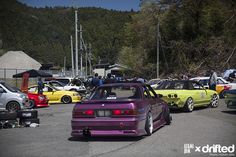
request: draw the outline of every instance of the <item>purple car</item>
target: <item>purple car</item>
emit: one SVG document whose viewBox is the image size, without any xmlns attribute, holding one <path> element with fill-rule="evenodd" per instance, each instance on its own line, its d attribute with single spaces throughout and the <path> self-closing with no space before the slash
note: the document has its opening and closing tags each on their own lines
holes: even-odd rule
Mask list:
<svg viewBox="0 0 236 157">
<path fill-rule="evenodd" d="M 88 100 L 83 101 L 75 105 L 73 110 L 72 121 L 71 119 L 72 130 L 71 135 L 74 137 L 89 136 L 135 136 L 150 135 L 156 130 L 166 124 L 170 124 L 171 120 L 168 105 L 164 101 L 159 98 L 150 86 L 145 84 L 139 83 L 114 83 L 112 84 L 108 84 L 98 87 Z"/>
</svg>

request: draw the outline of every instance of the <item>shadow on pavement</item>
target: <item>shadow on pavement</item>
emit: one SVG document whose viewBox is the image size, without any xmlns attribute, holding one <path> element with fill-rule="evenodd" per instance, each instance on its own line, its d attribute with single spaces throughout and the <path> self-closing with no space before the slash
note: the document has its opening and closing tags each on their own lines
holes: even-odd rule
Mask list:
<svg viewBox="0 0 236 157">
<path fill-rule="evenodd" d="M 84 142 L 95 142 L 99 141 L 104 142 L 122 142 L 126 141 L 128 142 L 132 141 L 136 142 L 144 138 L 145 137 L 111 137 L 108 136 L 104 137 L 72 137 L 68 138 L 68 140 L 73 142 L 77 141 Z"/>
<path fill-rule="evenodd" d="M 191 113 L 191 112 L 187 112 L 183 110 L 185 109 L 171 109 L 170 112 L 172 114 L 187 113 Z M 196 112 L 204 110 L 206 110 L 210 107 L 202 106 L 200 107 L 195 107 L 193 111 L 192 112 Z"/>
<path fill-rule="evenodd" d="M 229 110 L 225 111 L 220 111 L 224 113 L 236 115 L 236 110 Z"/>
</svg>

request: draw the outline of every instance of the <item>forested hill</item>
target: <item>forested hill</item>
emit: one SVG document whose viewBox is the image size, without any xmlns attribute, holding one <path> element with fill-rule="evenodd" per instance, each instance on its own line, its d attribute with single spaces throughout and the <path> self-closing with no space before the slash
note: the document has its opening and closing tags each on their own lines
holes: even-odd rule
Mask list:
<svg viewBox="0 0 236 157">
<path fill-rule="evenodd" d="M 44 8 L 33 8 L 20 3 L 14 0 L 4 0 L 0 2 L 0 49 L 6 50 L 22 50 L 35 59 L 42 63 L 53 63 L 56 65 L 63 65 L 63 60 L 64 56 L 67 56 L 67 65 L 70 66 L 70 35 L 74 35 L 74 13 L 75 8 L 58 7 L 52 8 L 48 7 Z M 79 8 L 78 13 L 79 22 L 82 24 L 84 30 L 83 35 L 85 42 L 92 44 L 94 62 L 96 62 L 100 59 L 104 62 L 115 63 L 117 58 L 119 50 L 120 51 L 124 41 L 124 29 L 125 23 L 131 21 L 131 15 L 136 13 L 130 12 L 125 12 L 110 10 L 99 8 Z"/>
<path fill-rule="evenodd" d="M 81 8 L 78 10 L 79 16 L 79 20 L 84 27 L 83 36 L 86 42 L 92 44 L 93 56 L 93 65 L 99 61 L 112 63 L 117 62 L 125 65 L 132 69 L 135 75 L 144 76 L 148 78 L 156 77 L 157 41 L 157 26 L 159 23 L 160 57 L 160 74 L 167 75 L 177 73 L 185 73 L 203 75 L 200 73 L 210 69 L 221 71 L 230 68 L 236 68 L 236 0 L 231 0 L 141 0 L 141 10 L 138 12 L 125 12 L 115 11 L 98 8 Z M 0 49 L 9 50 L 22 50 L 29 54 L 30 56 L 43 63 L 51 63 L 62 66 L 64 56 L 67 56 L 67 65 L 70 66 L 70 35 L 74 35 L 74 8 L 34 8 L 21 4 L 14 0 L 0 0 Z"/>
</svg>

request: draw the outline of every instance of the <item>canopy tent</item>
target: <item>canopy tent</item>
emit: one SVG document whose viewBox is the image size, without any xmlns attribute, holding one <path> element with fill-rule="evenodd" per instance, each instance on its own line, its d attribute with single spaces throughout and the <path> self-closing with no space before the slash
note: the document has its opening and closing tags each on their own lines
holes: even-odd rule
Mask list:
<svg viewBox="0 0 236 157">
<path fill-rule="evenodd" d="M 30 70 L 20 73 L 13 75 L 13 78 L 22 78 L 25 73 L 28 73 L 29 75 L 29 77 L 52 77 L 52 74 L 39 70 L 35 70 L 34 69 Z"/>
</svg>

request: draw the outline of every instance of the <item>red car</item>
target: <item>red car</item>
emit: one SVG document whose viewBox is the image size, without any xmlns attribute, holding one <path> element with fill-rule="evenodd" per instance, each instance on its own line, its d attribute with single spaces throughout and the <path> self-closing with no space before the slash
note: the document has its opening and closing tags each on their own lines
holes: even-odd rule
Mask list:
<svg viewBox="0 0 236 157">
<path fill-rule="evenodd" d="M 106 84 L 98 87 L 88 100 L 82 101 L 81 103 L 77 103 L 74 107 L 73 112 L 71 123 L 72 129 L 71 135 L 75 137 L 84 136 L 134 136 L 151 135 L 154 131 L 163 126 L 170 123 L 171 119 L 167 103 L 160 99 L 156 93 L 153 90 L 150 85 L 146 85 L 141 83 L 114 83 L 112 84 Z"/>
<path fill-rule="evenodd" d="M 42 107 L 46 107 L 50 106 L 48 104 L 48 100 L 46 96 L 42 94 L 40 94 L 28 93 L 30 92 L 26 93 L 28 96 L 30 104 L 29 108 L 35 108 Z"/>
</svg>

